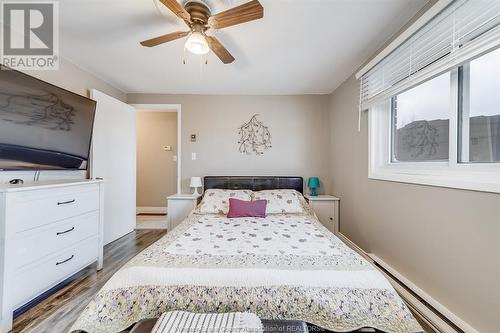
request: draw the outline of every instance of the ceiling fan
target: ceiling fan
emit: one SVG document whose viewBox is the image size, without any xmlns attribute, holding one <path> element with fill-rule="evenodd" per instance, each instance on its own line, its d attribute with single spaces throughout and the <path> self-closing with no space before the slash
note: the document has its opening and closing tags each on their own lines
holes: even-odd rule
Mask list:
<svg viewBox="0 0 500 333">
<path fill-rule="evenodd" d="M 152 47 L 181 38 L 189 36 L 185 46 L 188 51 L 195 54 L 202 55 L 208 53 L 211 49 L 224 64 L 232 63 L 235 59 L 227 49 L 222 45 L 218 39 L 213 36 L 206 35 L 206 31 L 211 28 L 215 29 L 219 29 L 259 19 L 263 17 L 263 8 L 258 0 L 254 0 L 214 15 L 211 15 L 210 9 L 204 3 L 196 1 L 189 1 L 182 6 L 175 0 L 160 0 L 164 5 L 178 17 L 184 20 L 190 29 L 190 31 L 180 31 L 174 32 L 147 40 L 141 42 L 141 46 Z"/>
</svg>

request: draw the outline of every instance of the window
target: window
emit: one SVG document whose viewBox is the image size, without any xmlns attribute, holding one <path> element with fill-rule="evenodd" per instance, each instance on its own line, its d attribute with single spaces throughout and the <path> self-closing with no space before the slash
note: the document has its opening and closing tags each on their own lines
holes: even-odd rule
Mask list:
<svg viewBox="0 0 500 333">
<path fill-rule="evenodd" d="M 482 163 L 500 162 L 500 49 L 499 49 L 476 59 L 461 68 L 459 73 L 460 90 L 460 121 L 461 125 L 460 132 L 460 162 L 465 163 L 484 162 Z"/>
<path fill-rule="evenodd" d="M 500 193 L 500 49 L 496 49 L 422 83 L 389 98 L 370 108 L 369 117 L 370 135 L 370 159 L 369 178 L 487 191 Z"/>
<path fill-rule="evenodd" d="M 449 157 L 449 121 L 450 99 L 450 73 L 446 73 L 392 98 L 391 104 L 392 124 L 392 162 L 441 161 L 447 161 Z"/>
</svg>

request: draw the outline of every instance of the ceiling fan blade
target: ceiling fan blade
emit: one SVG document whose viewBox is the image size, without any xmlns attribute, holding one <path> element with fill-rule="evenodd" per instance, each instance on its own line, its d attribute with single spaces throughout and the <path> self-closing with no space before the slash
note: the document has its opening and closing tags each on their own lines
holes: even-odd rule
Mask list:
<svg viewBox="0 0 500 333">
<path fill-rule="evenodd" d="M 150 47 L 156 46 L 160 44 L 168 42 L 187 36 L 191 32 L 187 31 L 189 32 L 175 32 L 164 35 L 147 40 L 146 40 L 139 43 L 143 46 Z"/>
<path fill-rule="evenodd" d="M 209 47 L 225 65 L 233 62 L 235 59 L 223 45 L 214 37 L 210 36 L 206 36 L 206 39 L 208 43 Z"/>
<path fill-rule="evenodd" d="M 187 22 L 191 21 L 191 19 L 190 15 L 184 8 L 184 7 L 175 0 L 159 0 L 177 16 Z"/>
<path fill-rule="evenodd" d="M 213 28 L 218 29 L 239 24 L 254 20 L 259 19 L 263 17 L 264 11 L 262 6 L 258 0 L 254 0 L 249 2 L 242 5 L 238 6 L 217 14 L 209 18 L 209 25 Z"/>
</svg>

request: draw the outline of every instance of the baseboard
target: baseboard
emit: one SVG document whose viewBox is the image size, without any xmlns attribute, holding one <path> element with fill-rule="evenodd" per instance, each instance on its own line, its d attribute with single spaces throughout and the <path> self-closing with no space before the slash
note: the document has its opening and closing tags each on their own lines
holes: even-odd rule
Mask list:
<svg viewBox="0 0 500 333">
<path fill-rule="evenodd" d="M 438 332 L 449 333 L 479 333 L 479 332 L 425 292 L 373 253 L 367 253 L 349 239 L 344 235 L 338 232 L 337 236 L 348 245 L 377 267 L 388 279 L 400 295 L 415 312 L 428 324 Z"/>
<path fill-rule="evenodd" d="M 167 208 L 165 207 L 136 207 L 136 214 L 166 214 L 167 212 Z"/>
</svg>

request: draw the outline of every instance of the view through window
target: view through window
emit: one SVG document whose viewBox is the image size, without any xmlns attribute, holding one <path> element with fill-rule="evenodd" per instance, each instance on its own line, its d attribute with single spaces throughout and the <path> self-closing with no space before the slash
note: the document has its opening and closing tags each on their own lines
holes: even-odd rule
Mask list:
<svg viewBox="0 0 500 333">
<path fill-rule="evenodd" d="M 483 163 L 500 162 L 500 48 L 461 66 L 458 70 L 458 80 L 452 80 L 452 72 L 447 72 L 391 98 L 391 163 L 408 162 L 419 162 L 448 161 L 452 159 L 461 163 Z M 452 116 L 458 119 L 457 123 L 459 136 L 457 151 L 459 156 L 449 156 L 450 146 L 449 134 L 450 130 L 450 120 Z M 452 92 L 456 92 L 459 97 L 457 103 L 452 103 Z"/>
<path fill-rule="evenodd" d="M 472 61 L 461 69 L 461 115 L 461 137 L 460 162 L 500 162 L 500 49 L 496 50 Z"/>
<path fill-rule="evenodd" d="M 449 160 L 449 123 L 450 101 L 450 73 L 448 72 L 396 96 L 392 98 L 392 162 L 438 161 Z"/>
</svg>

